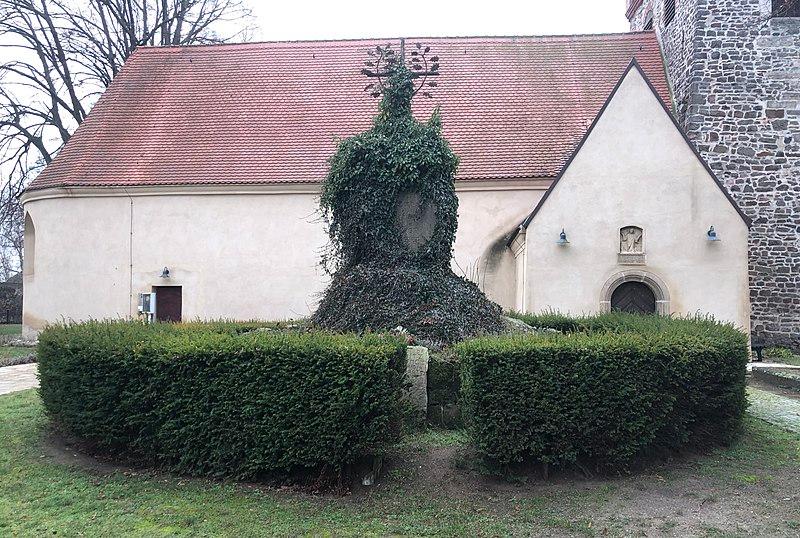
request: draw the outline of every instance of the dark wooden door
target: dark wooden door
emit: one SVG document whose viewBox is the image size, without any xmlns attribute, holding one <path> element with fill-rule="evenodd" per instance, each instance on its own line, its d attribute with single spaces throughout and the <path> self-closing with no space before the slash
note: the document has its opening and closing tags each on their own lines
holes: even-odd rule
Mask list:
<svg viewBox="0 0 800 538">
<path fill-rule="evenodd" d="M 613 293 L 611 299 L 611 306 L 612 310 L 632 313 L 647 314 L 654 314 L 656 311 L 656 300 L 653 291 L 645 284 L 638 282 L 626 282 L 617 287 Z"/>
<path fill-rule="evenodd" d="M 181 321 L 182 309 L 182 286 L 157 286 L 152 288 L 156 295 L 156 317 L 157 321 L 177 322 Z"/>
</svg>

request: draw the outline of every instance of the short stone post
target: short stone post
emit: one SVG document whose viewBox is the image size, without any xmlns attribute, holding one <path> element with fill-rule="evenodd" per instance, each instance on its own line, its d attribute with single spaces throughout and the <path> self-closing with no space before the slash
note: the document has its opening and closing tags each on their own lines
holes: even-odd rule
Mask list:
<svg viewBox="0 0 800 538">
<path fill-rule="evenodd" d="M 429 352 L 428 348 L 421 346 L 407 346 L 407 353 L 406 380 L 410 384 L 404 396 L 404 400 L 410 403 L 415 410 L 419 411 L 420 416 L 423 420 L 427 412 L 427 405 L 428 401 L 427 390 L 427 374 L 429 362 Z"/>
</svg>

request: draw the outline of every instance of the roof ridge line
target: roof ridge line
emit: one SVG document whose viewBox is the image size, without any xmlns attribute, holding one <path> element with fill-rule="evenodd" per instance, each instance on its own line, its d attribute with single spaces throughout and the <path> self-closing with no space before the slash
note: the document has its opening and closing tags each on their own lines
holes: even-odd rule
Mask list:
<svg viewBox="0 0 800 538">
<path fill-rule="evenodd" d="M 617 38 L 636 37 L 647 35 L 656 35 L 652 29 L 645 31 L 614 32 L 600 33 L 509 35 L 464 35 L 442 36 L 403 36 L 383 37 L 316 39 L 279 40 L 264 40 L 248 42 L 191 44 L 187 45 L 144 45 L 137 47 L 137 51 L 148 52 L 172 50 L 182 50 L 231 47 L 236 48 L 258 48 L 262 45 L 289 45 L 335 43 L 358 43 L 396 41 L 403 39 L 410 40 L 422 40 L 426 39 L 439 40 L 462 39 L 491 41 L 496 40 L 530 39 L 540 41 L 566 41 L 573 38 Z"/>
</svg>

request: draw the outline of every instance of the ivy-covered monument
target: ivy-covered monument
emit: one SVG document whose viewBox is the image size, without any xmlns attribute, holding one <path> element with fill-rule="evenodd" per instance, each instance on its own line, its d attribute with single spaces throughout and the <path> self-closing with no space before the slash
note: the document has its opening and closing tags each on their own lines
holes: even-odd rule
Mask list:
<svg viewBox="0 0 800 538">
<path fill-rule="evenodd" d="M 501 308 L 489 300 L 475 284 L 455 274 L 451 268 L 452 249 L 457 227 L 458 199 L 453 185 L 458 159 L 443 136 L 438 109 L 425 124 L 413 118 L 411 102 L 417 92 L 427 96 L 436 83 L 432 79 L 438 72 L 438 57 L 427 57 L 429 49 L 417 45 L 406 65 L 403 51 L 398 55 L 390 48 L 379 47 L 371 52 L 364 74 L 375 80 L 365 88 L 375 97 L 383 97 L 371 130 L 341 141 L 330 163 L 330 170 L 323 186 L 320 204 L 332 242 L 323 262 L 332 273 L 332 280 L 313 318 L 315 324 L 338 331 L 386 330 L 401 327 L 426 344 L 442 345 L 481 333 L 499 331 L 503 324 Z"/>
</svg>

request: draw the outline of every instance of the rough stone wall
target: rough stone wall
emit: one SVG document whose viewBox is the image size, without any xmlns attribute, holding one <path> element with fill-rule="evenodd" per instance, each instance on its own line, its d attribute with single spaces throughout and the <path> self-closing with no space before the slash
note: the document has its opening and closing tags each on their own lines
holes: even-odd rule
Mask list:
<svg viewBox="0 0 800 538">
<path fill-rule="evenodd" d="M 676 115 L 692 140 L 743 209 L 753 220 L 750 237 L 750 284 L 753 336 L 770 342 L 800 348 L 800 18 L 771 18 L 771 0 L 677 0 L 676 18 L 664 29 L 662 14 L 663 0 L 645 0 L 631 20 L 631 30 L 643 28 L 649 9 L 654 11 L 654 24 L 666 59 L 676 107 Z M 713 275 L 708 276 L 713 286 Z"/>
<path fill-rule="evenodd" d="M 663 0 L 644 0 L 642 6 L 631 20 L 631 29 L 637 31 L 643 29 L 648 19 L 652 16 L 654 29 L 657 33 L 667 67 L 672 95 L 676 108 L 677 116 L 683 126 L 689 100 L 690 72 L 694 47 L 694 29 L 696 25 L 696 15 L 697 7 L 695 1 L 677 1 L 675 17 L 668 26 L 664 26 Z"/>
</svg>

